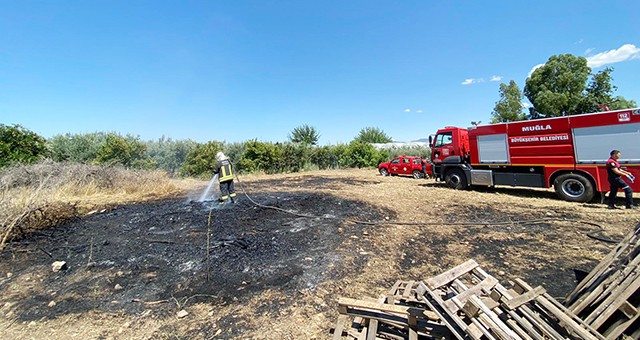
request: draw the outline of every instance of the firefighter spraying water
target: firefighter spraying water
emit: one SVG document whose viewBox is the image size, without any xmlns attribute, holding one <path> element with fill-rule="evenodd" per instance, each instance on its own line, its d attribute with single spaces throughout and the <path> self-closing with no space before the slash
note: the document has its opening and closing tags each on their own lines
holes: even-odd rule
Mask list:
<svg viewBox="0 0 640 340">
<path fill-rule="evenodd" d="M 214 173 L 218 178 L 220 185 L 221 196 L 219 200 L 219 204 L 224 204 L 230 199 L 232 203 L 235 203 L 236 198 L 236 194 L 233 180 L 234 178 L 233 165 L 229 159 L 224 153 L 220 151 L 216 155 L 217 162 L 215 166 Z"/>
</svg>

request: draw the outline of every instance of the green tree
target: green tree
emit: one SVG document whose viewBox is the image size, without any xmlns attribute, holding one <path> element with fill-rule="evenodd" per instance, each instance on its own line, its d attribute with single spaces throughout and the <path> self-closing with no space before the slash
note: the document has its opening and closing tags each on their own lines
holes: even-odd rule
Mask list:
<svg viewBox="0 0 640 340">
<path fill-rule="evenodd" d="M 384 131 L 376 127 L 366 127 L 361 129 L 358 135 L 354 140 L 355 141 L 367 143 L 387 143 L 392 142 L 392 138 L 387 135 Z"/>
<path fill-rule="evenodd" d="M 277 145 L 270 143 L 260 142 L 256 140 L 252 140 L 246 143 L 246 149 L 239 162 L 241 167 L 244 171 L 251 172 L 263 171 L 267 173 L 276 173 L 280 171 L 283 157 L 283 150 Z"/>
<path fill-rule="evenodd" d="M 288 137 L 292 143 L 301 143 L 309 145 L 317 145 L 320 136 L 315 127 L 310 126 L 306 124 L 301 126 L 294 128 L 291 132 Z"/>
<path fill-rule="evenodd" d="M 47 141 L 47 144 L 50 151 L 51 158 L 55 161 L 68 161 L 84 163 L 89 163 L 95 161 L 97 157 L 97 152 L 101 145 L 102 145 L 106 142 L 107 134 L 103 132 L 94 132 L 96 133 L 72 134 L 56 135 Z"/>
<path fill-rule="evenodd" d="M 492 123 L 516 121 L 526 120 L 526 116 L 522 110 L 522 99 L 523 95 L 514 80 L 511 80 L 508 85 L 501 82 L 499 91 L 500 97 L 499 101 L 496 104 L 492 113 Z"/>
<path fill-rule="evenodd" d="M 341 156 L 338 152 L 338 146 L 323 146 L 312 149 L 309 157 L 312 164 L 318 167 L 318 169 L 338 168 Z"/>
<path fill-rule="evenodd" d="M 375 149 L 371 143 L 354 140 L 348 146 L 346 151 L 343 155 L 343 163 L 348 167 L 355 167 L 359 168 L 377 166 L 381 162 L 387 158 L 386 155 Z"/>
<path fill-rule="evenodd" d="M 147 157 L 146 152 L 147 146 L 136 137 L 129 135 L 124 137 L 115 133 L 109 133 L 106 137 L 105 141 L 98 149 L 96 153 L 96 163 L 101 164 L 114 165 L 119 164 L 126 167 L 141 168 L 155 168 L 155 163 Z"/>
<path fill-rule="evenodd" d="M 618 96 L 613 99 L 613 102 L 609 106 L 611 110 L 618 110 L 638 107 L 638 105 L 635 100 L 628 100 L 621 96 Z"/>
<path fill-rule="evenodd" d="M 47 155 L 46 140 L 37 134 L 19 125 L 9 126 L 0 123 L 0 167 L 8 166 L 17 163 L 34 163 Z"/>
<path fill-rule="evenodd" d="M 564 116 L 583 113 L 581 111 L 587 80 L 591 71 L 587 64 L 586 58 L 582 57 L 576 57 L 570 54 L 563 54 L 550 57 L 546 64 L 536 69 L 526 81 L 526 85 L 524 89 L 524 94 L 533 105 L 529 113 L 529 119 Z"/>
<path fill-rule="evenodd" d="M 185 160 L 182 164 L 180 173 L 184 175 L 205 178 L 211 178 L 217 162 L 216 156 L 217 152 L 222 151 L 222 143 L 215 141 L 210 141 L 204 144 L 198 143 L 187 155 Z"/>
<path fill-rule="evenodd" d="M 150 141 L 146 143 L 148 147 L 147 152 L 148 156 L 153 159 L 159 168 L 164 170 L 173 175 L 178 173 L 188 154 L 195 149 L 198 143 L 192 140 L 174 140 L 163 136 L 156 141 Z"/>
<path fill-rule="evenodd" d="M 280 171 L 287 172 L 298 172 L 305 169 L 308 163 L 312 147 L 308 144 L 304 143 L 280 143 L 276 144 L 282 149 L 282 158 L 281 162 Z"/>
<path fill-rule="evenodd" d="M 617 87 L 612 84 L 613 79 L 611 75 L 613 68 L 608 67 L 603 70 L 593 75 L 585 92 L 585 96 L 582 107 L 582 112 L 585 113 L 594 112 L 604 110 L 604 106 L 605 106 L 612 110 L 632 108 L 636 107 L 635 100 L 628 101 L 622 96 L 615 97 L 613 92 L 617 91 Z"/>
<path fill-rule="evenodd" d="M 247 142 L 235 142 L 233 143 L 224 143 L 223 147 L 224 153 L 231 161 L 235 165 L 235 170 L 239 172 L 244 170 L 241 165 L 239 161 L 241 159 L 247 148 Z"/>
</svg>

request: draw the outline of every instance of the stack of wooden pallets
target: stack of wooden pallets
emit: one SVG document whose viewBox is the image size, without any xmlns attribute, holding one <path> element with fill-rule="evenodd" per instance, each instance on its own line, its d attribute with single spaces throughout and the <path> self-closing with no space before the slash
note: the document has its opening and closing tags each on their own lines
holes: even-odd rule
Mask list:
<svg viewBox="0 0 640 340">
<path fill-rule="evenodd" d="M 533 288 L 520 279 L 509 289 L 503 286 L 493 277 L 487 274 L 474 260 L 470 260 L 446 272 L 425 281 L 399 281 L 389 290 L 387 295 L 376 301 L 359 300 L 343 298 L 339 299 L 339 311 L 341 315 L 334 333 L 334 339 L 343 339 L 343 335 L 350 339 L 409 339 L 432 338 L 485 339 L 604 339 L 601 335 L 546 293 L 542 287 Z"/>
<path fill-rule="evenodd" d="M 397 281 L 385 295 L 376 300 L 368 299 L 361 300 L 342 298 L 338 300 L 340 316 L 332 339 L 410 339 L 429 338 L 488 339 L 640 339 L 640 224 L 606 256 L 561 304 L 549 295 L 542 286 L 533 288 L 518 278 L 507 288 L 486 272 L 472 259 L 439 275 L 424 281 Z"/>
<path fill-rule="evenodd" d="M 640 339 L 640 224 L 624 238 L 590 273 L 565 300 L 565 305 L 588 324 L 609 339 L 615 339 L 623 335 L 636 339 Z"/>
</svg>

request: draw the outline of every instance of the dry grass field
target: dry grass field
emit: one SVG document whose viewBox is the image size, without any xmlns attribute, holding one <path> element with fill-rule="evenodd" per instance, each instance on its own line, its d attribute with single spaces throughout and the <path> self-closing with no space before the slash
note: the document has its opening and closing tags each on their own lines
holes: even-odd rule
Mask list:
<svg viewBox="0 0 640 340">
<path fill-rule="evenodd" d="M 63 180 L 49 192 L 45 180 L 20 185 L 1 183 L 6 189 L 2 204 L 24 211 L 46 201 L 51 207 L 62 201 L 80 219 L 63 218 L 58 226 L 46 227 L 46 236 L 29 234 L 8 243 L 0 258 L 0 329 L 4 338 L 95 339 L 225 339 L 232 338 L 263 339 L 326 339 L 338 316 L 336 304 L 338 297 L 376 297 L 398 280 L 427 279 L 472 257 L 492 275 L 505 282 L 520 277 L 534 286 L 541 285 L 559 299 L 575 287 L 573 269 L 590 270 L 614 245 L 587 236 L 591 234 L 618 240 L 640 221 L 638 211 L 608 210 L 604 204 L 563 202 L 550 190 L 507 188 L 488 188 L 458 192 L 432 180 L 380 176 L 373 168 L 272 175 L 242 176 L 236 184 L 241 203 L 216 211 L 189 201 L 199 196 L 206 182 L 172 180 L 158 174 L 113 175 L 124 180 L 74 182 Z M 220 233 L 248 241 L 248 247 L 221 247 L 212 252 L 215 264 L 206 268 L 202 255 L 206 222 L 213 210 Z M 139 248 L 178 262 L 127 264 Z M 38 249 L 72 264 L 66 274 L 52 273 L 49 266 L 52 260 Z M 52 242 L 92 245 L 74 253 L 70 246 L 59 251 Z M 165 266 L 176 267 L 193 262 L 201 269 L 190 272 L 166 270 Z M 103 255 L 113 264 L 89 267 L 87 257 L 95 260 Z M 255 206 L 253 202 L 277 206 L 281 211 Z M 112 248 L 118 244 L 136 241 L 127 247 Z M 187 311 L 188 316 L 177 318 L 179 310 Z M 205 280 L 205 272 L 211 272 L 214 278 Z M 133 252 L 118 258 L 115 253 Z M 108 243 L 100 238 L 112 235 Z"/>
</svg>

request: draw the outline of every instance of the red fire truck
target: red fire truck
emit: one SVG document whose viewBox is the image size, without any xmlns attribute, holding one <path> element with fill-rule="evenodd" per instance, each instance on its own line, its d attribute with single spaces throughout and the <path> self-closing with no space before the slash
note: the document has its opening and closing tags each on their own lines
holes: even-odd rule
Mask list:
<svg viewBox="0 0 640 340">
<path fill-rule="evenodd" d="M 494 186 L 499 185 L 548 188 L 553 185 L 557 194 L 564 200 L 579 202 L 592 201 L 597 193 L 606 193 L 609 189 L 606 167 L 606 162 L 612 149 L 622 150 L 622 158 L 618 161 L 639 180 L 629 184 L 635 192 L 640 192 L 640 108 L 589 114 L 477 126 L 470 128 L 446 127 L 437 131 L 435 138 L 430 138 L 432 153 L 432 172 L 436 180 L 445 181 L 451 188 L 464 189 L 474 185 Z"/>
</svg>

